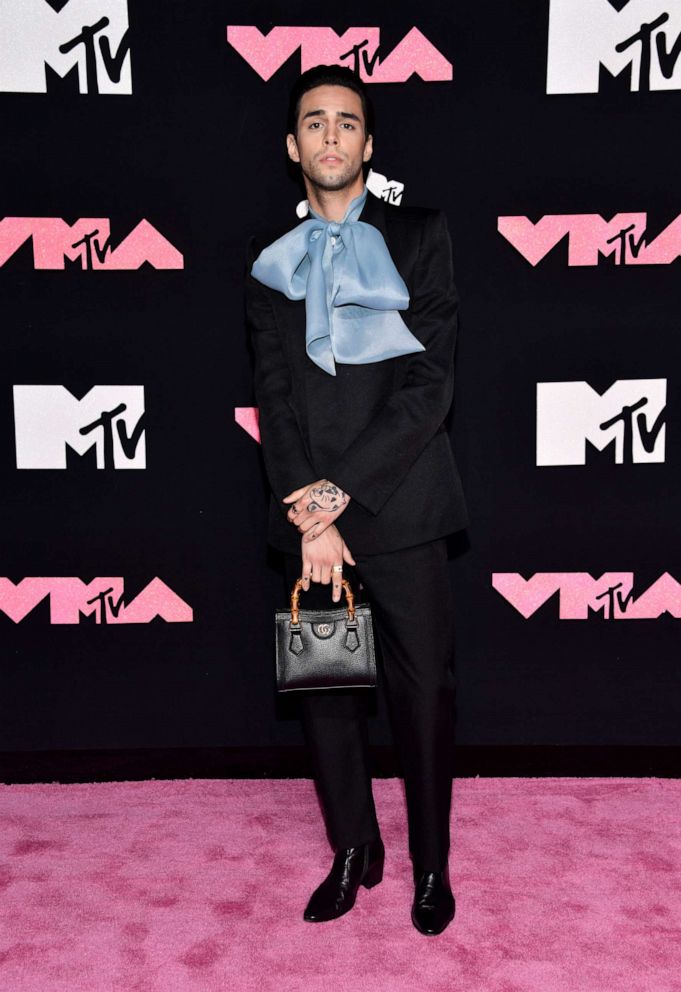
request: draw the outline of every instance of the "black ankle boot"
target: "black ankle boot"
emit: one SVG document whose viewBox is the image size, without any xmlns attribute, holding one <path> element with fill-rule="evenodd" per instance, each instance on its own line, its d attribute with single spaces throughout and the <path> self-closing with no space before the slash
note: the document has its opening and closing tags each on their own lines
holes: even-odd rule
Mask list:
<svg viewBox="0 0 681 992">
<path fill-rule="evenodd" d="M 431 872 L 423 871 L 415 865 L 414 872 L 415 892 L 411 916 L 414 926 L 422 933 L 426 935 L 435 935 L 440 933 L 446 928 L 453 918 L 455 913 L 455 902 L 450 885 L 448 868 L 438 872 Z"/>
<path fill-rule="evenodd" d="M 384 845 L 380 837 L 373 841 L 358 847 L 339 849 L 335 855 L 333 865 L 329 874 L 313 893 L 304 912 L 304 920 L 314 922 L 321 922 L 334 919 L 345 914 L 353 907 L 360 883 L 369 889 L 382 880 L 384 861 Z"/>
</svg>

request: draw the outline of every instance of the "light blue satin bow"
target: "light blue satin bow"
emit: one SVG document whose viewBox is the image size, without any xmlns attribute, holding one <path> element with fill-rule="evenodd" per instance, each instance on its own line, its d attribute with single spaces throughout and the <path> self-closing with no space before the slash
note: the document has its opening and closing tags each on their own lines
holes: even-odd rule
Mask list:
<svg viewBox="0 0 681 992">
<path fill-rule="evenodd" d="M 281 292 L 291 300 L 305 299 L 306 315 L 306 351 L 311 360 L 329 374 L 335 375 L 335 361 L 346 364 L 366 364 L 426 350 L 410 331 L 398 312 L 409 306 L 408 289 L 393 262 L 382 234 L 375 226 L 357 219 L 368 194 L 366 185 L 363 192 L 352 200 L 341 222 L 329 221 L 310 207 L 311 218 L 301 223 L 261 251 L 251 270 L 252 276 L 265 285 Z"/>
</svg>

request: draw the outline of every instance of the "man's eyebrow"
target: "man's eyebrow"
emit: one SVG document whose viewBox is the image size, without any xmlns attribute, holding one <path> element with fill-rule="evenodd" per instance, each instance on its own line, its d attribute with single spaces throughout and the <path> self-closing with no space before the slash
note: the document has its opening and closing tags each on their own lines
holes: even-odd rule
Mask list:
<svg viewBox="0 0 681 992">
<path fill-rule="evenodd" d="M 323 108 L 309 111 L 303 115 L 302 120 L 304 120 L 310 117 L 319 116 L 326 116 L 326 112 Z M 361 123 L 361 119 L 355 114 L 351 112 L 337 111 L 335 116 L 351 119 Z"/>
</svg>

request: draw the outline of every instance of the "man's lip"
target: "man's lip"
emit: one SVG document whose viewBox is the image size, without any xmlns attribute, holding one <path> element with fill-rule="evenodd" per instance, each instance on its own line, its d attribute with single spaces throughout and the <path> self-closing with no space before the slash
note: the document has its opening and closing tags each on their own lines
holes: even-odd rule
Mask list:
<svg viewBox="0 0 681 992">
<path fill-rule="evenodd" d="M 321 159 L 322 163 L 324 161 L 341 161 L 343 160 L 339 157 L 341 156 L 337 156 L 333 155 L 335 156 L 325 156 Z"/>
</svg>

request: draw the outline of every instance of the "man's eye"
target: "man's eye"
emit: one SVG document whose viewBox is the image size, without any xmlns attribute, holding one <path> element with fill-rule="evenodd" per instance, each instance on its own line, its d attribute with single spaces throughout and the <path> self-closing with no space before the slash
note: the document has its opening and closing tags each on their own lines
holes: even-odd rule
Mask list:
<svg viewBox="0 0 681 992">
<path fill-rule="evenodd" d="M 343 126 L 347 127 L 351 129 L 354 129 L 354 124 L 353 124 L 349 122 L 342 122 Z M 321 122 L 316 121 L 309 123 L 309 128 L 312 128 L 321 123 Z"/>
</svg>

